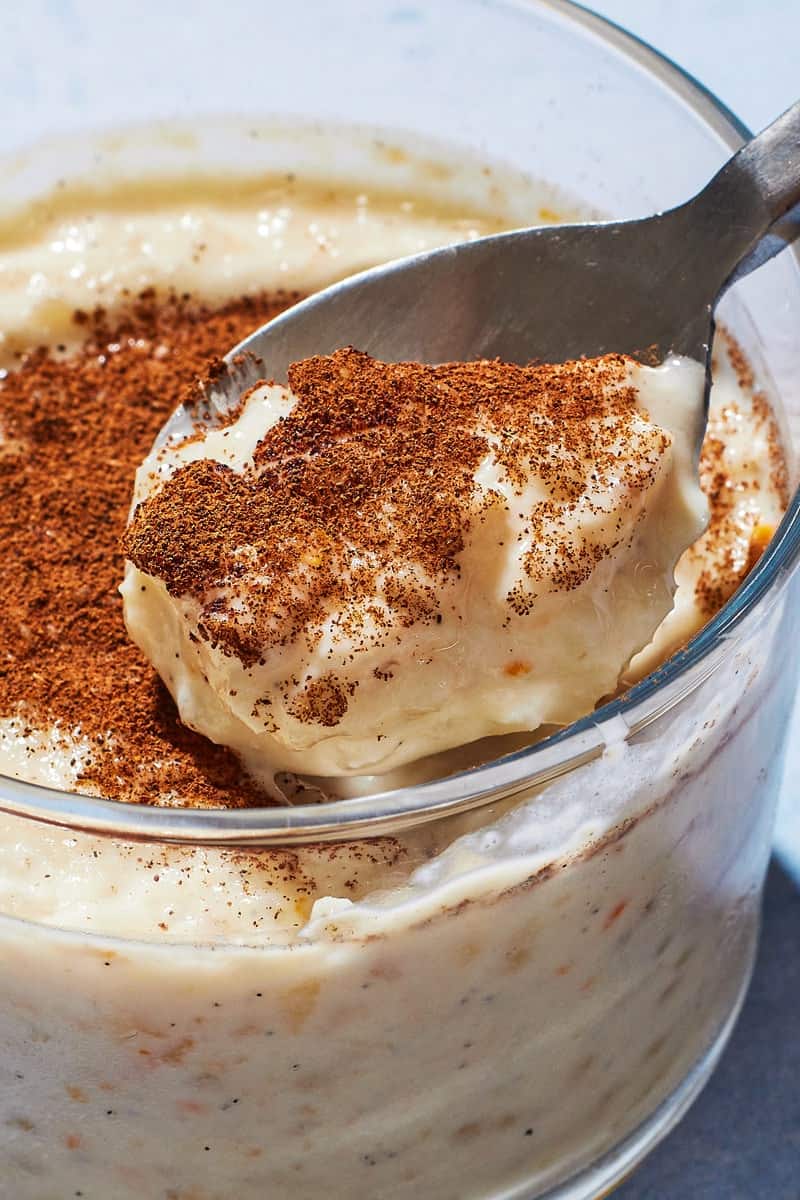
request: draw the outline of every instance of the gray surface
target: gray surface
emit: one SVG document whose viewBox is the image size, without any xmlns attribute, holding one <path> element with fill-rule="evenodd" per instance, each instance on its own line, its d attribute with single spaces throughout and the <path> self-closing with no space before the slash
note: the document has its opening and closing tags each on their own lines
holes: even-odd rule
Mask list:
<svg viewBox="0 0 800 1200">
<path fill-rule="evenodd" d="M 800 891 L 777 863 L 773 862 L 768 880 L 761 947 L 751 989 L 730 1044 L 713 1078 L 681 1125 L 660 1146 L 646 1162 L 614 1195 L 614 1200 L 800 1200 L 800 938 Z"/>
</svg>

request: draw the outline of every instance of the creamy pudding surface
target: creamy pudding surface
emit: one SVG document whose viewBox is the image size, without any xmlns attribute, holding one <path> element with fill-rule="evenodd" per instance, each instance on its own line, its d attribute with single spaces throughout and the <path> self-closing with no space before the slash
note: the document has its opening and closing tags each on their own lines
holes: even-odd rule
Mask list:
<svg viewBox="0 0 800 1200">
<path fill-rule="evenodd" d="M 695 475 L 696 424 L 703 409 L 702 366 L 676 358 L 655 369 L 621 356 L 527 368 L 494 361 L 443 365 L 387 364 L 347 349 L 291 366 L 288 387 L 267 384 L 248 391 L 234 420 L 154 450 L 137 475 L 136 507 L 124 541 L 129 563 L 123 588 L 127 629 L 167 684 L 187 725 L 237 752 L 261 779 L 282 769 L 322 776 L 377 773 L 482 738 L 571 722 L 613 691 L 632 655 L 648 642 L 672 605 L 674 563 L 703 531 L 708 510 Z"/>
<path fill-rule="evenodd" d="M 735 1007 L 754 946 L 757 894 L 768 851 L 781 722 L 775 719 L 785 688 L 770 651 L 781 631 L 780 604 L 744 634 L 739 649 L 682 703 L 637 739 L 617 722 L 606 727 L 607 754 L 536 790 L 395 837 L 262 851 L 135 844 L 0 816 L 0 1149 L 15 1200 L 227 1200 L 230 1197 L 483 1199 L 520 1185 L 544 1189 L 606 1151 L 652 1112 L 712 1044 Z M 0 773 L 130 803 L 234 808 L 274 803 L 228 745 L 252 767 L 249 736 L 255 699 L 199 630 L 235 600 L 229 578 L 202 578 L 202 595 L 170 574 L 184 559 L 193 537 L 188 501 L 216 493 L 180 490 L 205 480 L 245 478 L 269 428 L 284 432 L 309 378 L 290 378 L 290 389 L 261 387 L 212 446 L 196 441 L 148 458 L 157 430 L 208 373 L 209 362 L 298 296 L 361 267 L 443 242 L 574 214 L 551 190 L 479 164 L 435 164 L 382 142 L 364 150 L 358 179 L 305 177 L 296 170 L 212 186 L 206 176 L 132 182 L 108 150 L 81 186 L 71 182 L 4 216 L 0 238 L 0 566 L 7 602 L 0 617 Z M 371 597 L 368 673 L 347 678 L 349 644 L 332 636 L 329 609 L 312 614 L 259 695 L 285 678 L 303 676 L 278 715 L 260 712 L 256 732 L 270 727 L 276 768 L 322 774 L 385 769 L 486 734 L 560 725 L 665 659 L 720 608 L 754 565 L 786 503 L 786 465 L 772 410 L 732 338 L 720 335 L 700 477 L 710 517 L 687 476 L 691 428 L 675 408 L 674 373 L 689 379 L 684 396 L 699 386 L 692 364 L 650 370 L 614 356 L 605 364 L 602 404 L 627 391 L 623 420 L 606 449 L 639 459 L 640 477 L 591 478 L 597 427 L 571 466 L 581 468 L 569 502 L 573 546 L 593 546 L 601 573 L 560 591 L 557 554 L 537 563 L 539 588 L 554 598 L 542 625 L 525 638 L 514 619 L 496 638 L 497 605 L 516 595 L 521 608 L 531 576 L 521 569 L 540 541 L 514 505 L 540 499 L 540 476 L 515 486 L 499 432 L 483 413 L 470 460 L 469 504 L 484 518 L 461 527 L 462 576 L 407 570 L 406 591 L 390 615 Z M 365 552 L 332 519 L 288 546 L 302 560 L 301 580 L 327 573 L 328 596 Z M 125 542 L 130 565 L 124 583 L 129 627 L 175 695 L 187 725 L 157 674 L 125 633 L 122 546 L 137 470 L 136 499 L 144 501 Z M 384 726 L 374 698 L 393 688 L 399 720 Z M 168 533 L 184 556 L 156 557 L 150 532 Z M 410 585 L 430 620 L 403 625 Z M 222 713 L 199 681 L 240 694 Z M 321 662 L 338 654 L 335 686 L 325 686 Z M 471 672 L 495 677 L 475 703 Z M 679 500 L 680 519 L 664 522 L 666 497 Z M 351 372 L 370 368 L 358 355 L 337 360 Z M 472 643 L 458 627 L 470 619 L 481 631 Z"/>
</svg>

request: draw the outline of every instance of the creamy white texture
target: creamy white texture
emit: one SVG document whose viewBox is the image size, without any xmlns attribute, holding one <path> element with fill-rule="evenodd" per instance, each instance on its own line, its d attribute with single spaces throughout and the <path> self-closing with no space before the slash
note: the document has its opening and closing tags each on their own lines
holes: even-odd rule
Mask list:
<svg viewBox="0 0 800 1200">
<path fill-rule="evenodd" d="M 81 306 L 120 301 L 126 289 L 133 295 L 156 280 L 179 291 L 201 292 L 212 301 L 264 287 L 313 290 L 343 275 L 384 258 L 413 253 L 450 240 L 477 236 L 485 222 L 443 213 L 417 213 L 415 204 L 398 197 L 394 206 L 376 204 L 366 193 L 339 192 L 280 196 L 280 187 L 266 185 L 260 208 L 218 206 L 204 201 L 167 202 L 158 211 L 100 212 L 94 216 L 52 220 L 44 229 L 47 270 L 42 270 L 42 244 L 38 241 L 5 250 L 0 263 L 0 327 L 10 350 L 22 344 L 31 327 L 46 341 L 72 340 L 72 311 Z"/>
<path fill-rule="evenodd" d="M 361 268 L 444 244 L 538 221 L 565 220 L 576 211 L 552 188 L 503 166 L 488 166 L 437 146 L 418 145 L 413 152 L 369 131 L 348 129 L 342 134 L 312 126 L 287 127 L 209 120 L 206 127 L 147 128 L 117 136 L 42 147 L 8 166 L 8 186 L 0 202 L 0 365 L 12 364 L 14 352 L 36 344 L 73 344 L 80 333 L 72 319 L 75 309 L 115 308 L 148 286 L 186 291 L 210 303 L 263 290 L 313 291 Z M 56 181 L 52 190 L 40 190 L 49 173 Z"/>
<path fill-rule="evenodd" d="M 499 456 L 498 437 L 486 432 L 487 452 L 475 472 L 470 525 L 456 573 L 443 584 L 426 575 L 422 564 L 410 566 L 410 582 L 437 589 L 437 622 L 404 620 L 393 611 L 388 595 L 397 578 L 376 577 L 374 592 L 344 612 L 330 606 L 323 621 L 302 627 L 294 637 L 263 645 L 258 663 L 244 662 L 220 641 L 221 623 L 254 623 L 247 587 L 257 590 L 276 568 L 243 545 L 236 557 L 237 578 L 214 583 L 213 596 L 172 595 L 163 581 L 128 563 L 123 589 L 127 630 L 166 681 L 186 725 L 236 750 L 259 778 L 281 770 L 325 776 L 381 772 L 469 741 L 573 721 L 613 690 L 632 655 L 646 645 L 672 605 L 674 563 L 705 527 L 706 505 L 695 475 L 694 450 L 702 414 L 704 368 L 688 359 L 672 359 L 657 369 L 629 363 L 621 380 L 605 383 L 606 393 L 635 389 L 637 409 L 628 423 L 618 418 L 608 453 L 621 465 L 601 470 L 591 451 L 598 443 L 597 428 L 613 420 L 600 410 L 570 424 L 571 437 L 583 446 L 580 499 L 562 502 L 530 461 L 524 486 L 514 482 Z M 266 432 L 292 411 L 297 399 L 285 388 L 266 384 L 251 394 L 234 423 L 184 444 L 160 446 L 140 467 L 135 494 L 143 502 L 183 465 L 199 459 L 214 459 L 240 472 L 255 471 L 253 456 Z M 299 709 L 307 690 L 333 677 L 351 698 L 337 721 L 303 718 Z M 303 548 L 290 578 L 299 592 L 314 586 L 305 558 L 315 547 Z M 588 577 L 579 583 L 565 582 L 562 550 L 586 565 Z M 557 505 L 545 528 L 532 533 L 533 514 L 543 501 Z M 554 426 L 549 454 L 563 456 L 562 429 Z M 351 571 L 361 568 L 363 558 L 356 547 L 345 548 Z M 578 369 L 575 384 L 593 367 Z M 536 554 L 536 574 L 526 564 Z"/>
</svg>

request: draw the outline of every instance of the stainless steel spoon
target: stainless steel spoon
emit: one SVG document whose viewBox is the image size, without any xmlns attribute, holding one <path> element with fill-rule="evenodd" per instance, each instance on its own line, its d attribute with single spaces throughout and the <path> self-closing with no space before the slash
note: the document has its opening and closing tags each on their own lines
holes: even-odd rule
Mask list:
<svg viewBox="0 0 800 1200">
<path fill-rule="evenodd" d="M 266 377 L 282 383 L 291 362 L 351 345 L 384 360 L 435 362 L 491 357 L 522 363 L 536 358 L 549 361 L 621 351 L 657 362 L 674 352 L 707 363 L 707 400 L 714 307 L 725 288 L 778 253 L 800 233 L 800 101 L 732 157 L 697 197 L 676 208 L 642 220 L 525 229 L 442 248 L 368 270 L 334 285 L 291 308 L 240 343 L 227 355 L 228 377 L 220 379 L 195 409 L 178 409 L 158 440 L 179 436 L 200 421 L 212 426 L 248 385 Z M 420 782 L 499 756 L 521 742 L 517 736 L 459 748 L 394 772 L 390 777 L 308 781 L 325 794 L 352 795 Z M 706 414 L 698 412 L 697 445 L 702 441 Z"/>
<path fill-rule="evenodd" d="M 265 374 L 282 383 L 291 362 L 351 345 L 384 360 L 438 362 L 495 356 L 511 362 L 556 361 L 617 351 L 661 361 L 671 352 L 708 362 L 716 301 L 732 282 L 764 263 L 800 234 L 800 101 L 733 156 L 698 196 L 681 206 L 642 220 L 523 229 L 446 247 L 365 271 L 317 293 L 257 330 L 226 356 L 229 363 L 245 352 L 262 361 L 239 366 L 231 382 L 233 394 Z"/>
</svg>

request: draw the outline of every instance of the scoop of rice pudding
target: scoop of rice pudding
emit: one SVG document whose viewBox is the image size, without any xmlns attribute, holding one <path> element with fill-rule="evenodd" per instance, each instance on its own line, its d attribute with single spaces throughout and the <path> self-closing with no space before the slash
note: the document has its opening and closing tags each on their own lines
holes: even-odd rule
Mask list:
<svg viewBox="0 0 800 1200">
<path fill-rule="evenodd" d="M 604 727 L 606 755 L 538 789 L 390 838 L 262 851 L 142 845 L 0 817 L 2 1157 L 15 1197 L 324 1197 L 482 1197 L 521 1184 L 542 1189 L 613 1145 L 661 1102 L 712 1043 L 735 1005 L 752 951 L 758 887 L 769 849 L 770 798 L 779 768 L 780 710 L 789 681 L 774 660 L 785 614 L 778 603 L 744 628 L 736 648 L 703 684 L 635 738 L 616 721 Z M 519 223 L 536 207 L 537 186 L 453 166 L 446 195 L 405 177 L 393 190 L 383 148 L 374 160 L 382 187 L 273 177 L 227 191 L 193 180 L 171 190 L 120 180 L 86 199 L 64 187 L 12 222 L 0 256 L 7 375 L 0 382 L 0 542 L 7 601 L 1 621 L 0 754 L 6 775 L 133 802 L 206 805 L 267 803 L 232 757 L 182 726 L 152 670 L 125 638 L 116 586 L 133 472 L 171 408 L 195 382 L 210 349 L 228 347 L 280 305 L 279 287 L 306 291 L 373 260 Z M 487 622 L 472 648 L 434 660 L 453 710 L 433 729 L 439 746 L 467 713 L 447 672 L 499 679 L 480 696 L 481 720 L 517 728 L 576 715 L 610 686 L 635 650 L 630 675 L 655 664 L 706 621 L 742 579 L 783 510 L 786 479 L 772 414 L 732 344 L 719 339 L 701 480 L 710 504 L 709 530 L 678 559 L 676 604 L 669 610 L 669 572 L 698 514 L 689 496 L 680 530 L 660 528 L 657 516 L 680 477 L 681 436 L 668 378 L 615 359 L 603 405 L 628 392 L 616 434 L 643 451 L 648 469 L 638 491 L 624 474 L 601 504 L 584 455 L 576 455 L 571 535 L 599 547 L 597 572 L 570 593 L 556 590 L 556 560 L 545 562 L 536 583 L 556 629 L 522 644 L 522 617 L 502 605 L 515 588 L 531 588 L 518 497 L 541 486 L 534 472 L 518 484 L 485 413 L 466 424 L 476 445 L 458 531 L 480 588 L 448 575 L 413 581 L 436 592 L 432 618 L 413 632 L 398 624 L 398 701 L 407 752 L 431 748 L 412 711 L 431 656 L 478 609 Z M 301 416 L 303 385 L 249 396 L 232 459 L 229 436 L 215 453 L 234 488 L 248 478 L 272 415 Z M 177 666 L 196 688 L 197 662 L 211 663 L 212 639 L 192 643 L 200 600 L 154 571 L 145 584 L 176 619 Z M 198 443 L 145 470 L 156 506 L 209 451 Z M 394 685 L 374 675 L 351 696 L 370 763 L 383 728 L 370 700 Z M 564 654 L 565 637 L 581 637 L 587 620 L 587 691 Z M 648 649 L 635 566 L 647 548 L 647 622 L 663 621 Z M 317 765 L 343 770 L 359 737 L 348 727 L 346 752 L 317 750 Z M 601 602 L 601 576 L 626 615 L 621 633 Z M 540 691 L 530 664 L 546 642 L 550 686 Z M 329 525 L 322 547 L 338 563 L 348 547 Z M 293 694 L 276 723 L 285 747 L 296 702 Z M 514 641 L 489 623 L 500 611 L 513 613 Z M 386 664 L 385 649 L 372 639 L 370 669 Z M 622 522 L 622 558 L 605 553 Z M 45 340 L 50 352 L 13 355 Z M 321 568 L 305 544 L 307 575 Z"/>
<path fill-rule="evenodd" d="M 282 769 L 321 775 L 375 773 L 479 738 L 571 722 L 616 688 L 622 669 L 647 642 L 672 606 L 674 563 L 703 530 L 707 505 L 695 477 L 694 446 L 702 410 L 704 373 L 700 364 L 674 359 L 655 369 L 621 356 L 529 368 L 489 362 L 435 366 L 381 363 L 351 349 L 291 366 L 288 387 L 267 384 L 251 389 L 224 427 L 158 447 L 137 473 L 137 505 L 124 543 L 130 562 L 122 590 L 128 631 L 163 677 L 187 725 L 236 750 L 261 778 Z"/>
</svg>

